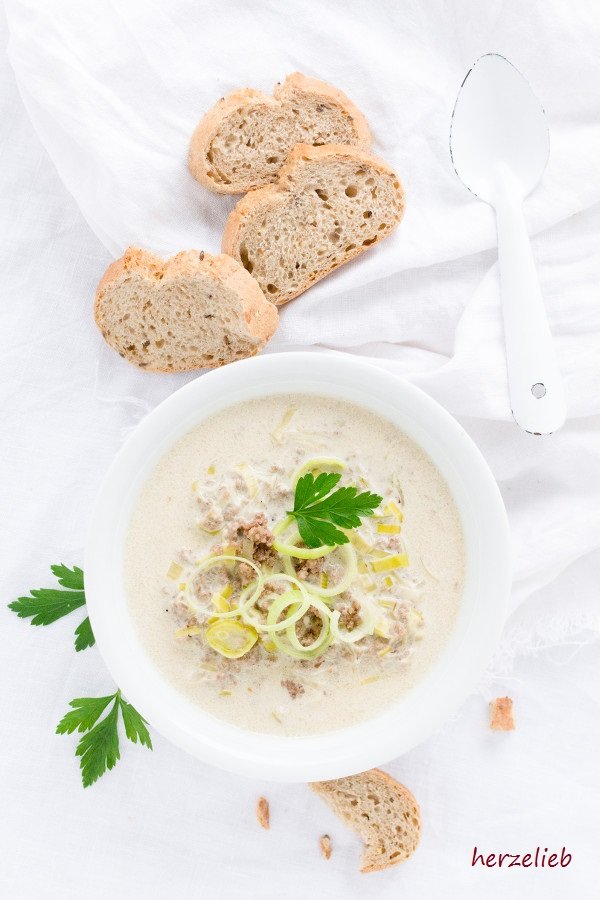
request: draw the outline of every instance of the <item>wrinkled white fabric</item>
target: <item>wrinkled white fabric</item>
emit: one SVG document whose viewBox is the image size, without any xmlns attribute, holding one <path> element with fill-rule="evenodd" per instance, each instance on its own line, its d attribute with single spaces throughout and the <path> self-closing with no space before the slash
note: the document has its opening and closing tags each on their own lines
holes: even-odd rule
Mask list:
<svg viewBox="0 0 600 900">
<path fill-rule="evenodd" d="M 52 561 L 81 562 L 88 514 L 100 478 L 128 430 L 168 394 L 195 375 L 168 376 L 137 372 L 103 344 L 93 325 L 90 300 L 103 268 L 131 242 L 165 254 L 191 247 L 217 252 L 224 221 L 235 200 L 210 194 L 193 181 L 185 166 L 188 138 L 199 117 L 221 95 L 241 85 L 270 89 L 293 69 L 324 78 L 343 88 L 366 114 L 374 132 L 374 151 L 395 166 L 407 189 L 407 215 L 395 235 L 282 310 L 279 330 L 267 352 L 298 348 L 359 354 L 418 384 L 458 417 L 487 458 L 507 504 L 514 550 L 514 583 L 505 635 L 482 686 L 440 734 L 389 767 L 416 792 L 425 812 L 424 844 L 410 865 L 368 881 L 355 875 L 357 844 L 301 787 L 265 786 L 214 772 L 157 738 L 154 755 L 128 745 L 118 768 L 91 791 L 80 792 L 70 739 L 51 734 L 71 697 L 110 690 L 112 684 L 95 649 L 76 656 L 70 648 L 71 621 L 36 630 L 5 613 L 7 645 L 1 659 L 6 738 L 0 745 L 4 799 L 12 817 L 0 820 L 6 897 L 76 896 L 82 883 L 89 897 L 246 896 L 480 896 L 592 897 L 593 823 L 597 806 L 596 725 L 588 721 L 597 708 L 600 550 L 600 187 L 599 12 L 595 3 L 406 0 L 402 3 L 334 2 L 106 2 L 7 0 L 9 55 L 21 98 L 4 66 L 0 178 L 2 183 L 3 489 L 7 512 L 0 523 L 7 597 L 50 582 L 46 568 Z M 509 417 L 492 211 L 467 192 L 453 173 L 448 151 L 450 115 L 460 82 L 474 59 L 487 50 L 500 50 L 524 72 L 545 106 L 551 133 L 551 158 L 542 182 L 526 203 L 527 222 L 567 391 L 569 423 L 549 439 L 523 434 Z M 473 843 L 507 851 L 551 841 L 574 846 L 579 865 L 559 873 L 476 871 L 468 865 Z M 506 740 L 485 731 L 485 699 L 508 692 L 516 698 L 520 731 Z M 273 800 L 273 829 L 267 834 L 254 831 L 252 804 L 262 790 Z M 317 859 L 314 842 L 328 829 L 337 849 L 328 865 Z"/>
</svg>

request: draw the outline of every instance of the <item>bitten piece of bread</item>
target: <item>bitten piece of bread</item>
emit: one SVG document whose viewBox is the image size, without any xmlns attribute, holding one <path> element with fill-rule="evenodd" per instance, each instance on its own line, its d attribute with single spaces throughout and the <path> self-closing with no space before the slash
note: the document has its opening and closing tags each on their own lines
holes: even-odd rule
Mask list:
<svg viewBox="0 0 600 900">
<path fill-rule="evenodd" d="M 214 192 L 228 194 L 243 193 L 251 189 L 274 182 L 291 148 L 299 142 L 316 145 L 332 143 L 346 144 L 368 149 L 371 143 L 369 128 L 363 116 L 343 92 L 320 80 L 295 72 L 275 87 L 273 98 L 257 90 L 247 89 L 238 90 L 223 98 L 204 116 L 194 131 L 190 144 L 188 164 L 194 178 Z"/>
<path fill-rule="evenodd" d="M 346 823 L 359 834 L 365 845 L 361 867 L 361 872 L 371 872 L 387 868 L 405 861 L 415 852 L 419 841 L 421 828 L 420 811 L 414 797 L 408 789 L 378 768 L 367 772 L 335 780 L 315 783 L 310 785 Z"/>
<path fill-rule="evenodd" d="M 215 256 L 197 251 L 184 251 L 165 261 L 143 250 L 130 247 L 121 258 L 109 266 L 97 289 L 95 304 L 95 320 L 107 343 L 130 363 L 150 371 L 175 372 L 218 366 L 259 353 L 276 330 L 278 321 L 277 312 L 265 298 L 256 281 L 232 258 L 223 254 Z"/>
<path fill-rule="evenodd" d="M 222 250 L 237 259 L 259 283 L 267 298 L 277 305 L 286 303 L 334 270 L 389 235 L 402 218 L 404 210 L 404 192 L 396 175 L 384 162 L 369 154 L 339 144 L 316 147 L 300 144 L 291 151 L 276 183 L 251 192 L 239 201 L 227 220 L 222 242 Z"/>
<path fill-rule="evenodd" d="M 513 713 L 513 701 L 509 696 L 494 699 L 490 703 L 490 729 L 500 731 L 508 731 L 515 730 L 515 723 Z"/>
</svg>

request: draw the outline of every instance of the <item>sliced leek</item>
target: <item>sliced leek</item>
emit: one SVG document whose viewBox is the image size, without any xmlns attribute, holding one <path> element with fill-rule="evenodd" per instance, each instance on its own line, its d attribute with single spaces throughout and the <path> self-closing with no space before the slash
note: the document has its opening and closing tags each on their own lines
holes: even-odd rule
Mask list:
<svg viewBox="0 0 600 900">
<path fill-rule="evenodd" d="M 378 605 L 384 608 L 388 609 L 392 609 L 396 606 L 396 601 L 392 599 L 383 598 L 379 598 L 377 601 Z"/>
<path fill-rule="evenodd" d="M 365 685 L 379 681 L 383 677 L 380 675 L 374 675 L 367 678 L 361 680 L 361 685 Z"/>
<path fill-rule="evenodd" d="M 237 472 L 239 473 L 245 482 L 248 494 L 251 498 L 256 495 L 258 488 L 258 483 L 252 471 L 248 465 L 243 463 L 235 467 Z"/>
<path fill-rule="evenodd" d="M 283 443 L 283 437 L 293 417 L 297 410 L 295 406 L 290 406 L 284 414 L 281 421 L 274 431 L 271 434 L 272 439 L 278 444 Z"/>
<path fill-rule="evenodd" d="M 367 554 L 372 554 L 374 547 L 366 541 L 356 530 L 348 533 L 349 540 L 358 551 Z"/>
<path fill-rule="evenodd" d="M 331 615 L 331 631 L 334 637 L 342 642 L 350 644 L 357 642 L 366 636 L 373 634 L 375 626 L 375 611 L 368 602 L 360 603 L 361 607 L 361 620 L 360 624 L 350 631 L 340 627 L 340 620 L 341 614 L 339 610 L 334 610 Z"/>
<path fill-rule="evenodd" d="M 179 564 L 173 561 L 170 565 L 168 570 L 166 574 L 168 578 L 177 581 L 181 575 L 183 571 L 183 567 Z"/>
<path fill-rule="evenodd" d="M 305 586 L 294 576 L 283 573 L 278 573 L 262 581 L 260 597 L 266 600 L 273 599 L 268 611 L 266 624 L 251 612 L 256 600 L 249 604 L 245 598 L 246 593 L 253 590 L 252 584 L 245 589 L 240 596 L 239 607 L 242 619 L 260 632 L 270 633 L 276 631 L 283 631 L 293 621 L 298 621 L 307 611 L 311 602 Z M 262 593 L 263 586 L 281 582 L 290 584 L 291 588 L 283 594 L 278 594 L 273 591 L 264 595 Z M 281 611 L 296 603 L 300 609 L 293 610 L 283 622 L 278 622 Z M 274 619 L 269 617 L 273 608 L 278 611 Z M 287 602 L 291 595 L 291 602 Z M 284 597 L 286 602 L 282 602 Z"/>
<path fill-rule="evenodd" d="M 180 638 L 190 636 L 194 636 L 200 634 L 202 630 L 200 626 L 196 625 L 192 625 L 178 629 L 174 634 L 175 638 Z"/>
<path fill-rule="evenodd" d="M 295 623 L 290 623 L 286 631 L 286 635 L 292 646 L 296 649 L 303 652 L 310 652 L 318 650 L 324 643 L 327 639 L 329 635 L 331 611 L 323 601 L 313 596 L 311 599 L 311 609 L 315 609 L 321 620 L 321 629 L 316 639 L 310 645 L 303 645 L 300 641 L 297 635 Z"/>
<path fill-rule="evenodd" d="M 383 620 L 379 620 L 375 626 L 373 631 L 374 635 L 385 640 L 389 640 L 391 637 L 390 626 L 389 628 L 390 623 Z"/>
<path fill-rule="evenodd" d="M 272 635 L 277 632 L 285 631 L 289 626 L 294 624 L 301 619 L 309 609 L 310 601 L 302 596 L 298 590 L 292 589 L 282 594 L 276 594 L 266 595 L 264 599 L 272 599 L 267 616 L 266 624 L 251 615 L 249 609 L 244 610 L 243 618 L 246 623 L 250 624 L 258 631 Z M 282 621 L 278 621 L 279 617 L 287 609 L 292 610 Z M 274 616 L 271 611 L 275 610 Z"/>
<path fill-rule="evenodd" d="M 234 621 L 216 621 L 206 629 L 205 638 L 208 644 L 217 652 L 229 659 L 236 659 L 242 657 L 251 650 L 258 638 L 257 632 L 251 627 L 243 623 Z"/>
<path fill-rule="evenodd" d="M 390 555 L 374 560 L 370 564 L 372 571 L 379 573 L 409 566 L 409 562 L 407 554 L 403 553 L 404 554 L 398 554 Z"/>
<path fill-rule="evenodd" d="M 398 534 L 401 530 L 400 525 L 394 524 L 381 523 L 377 525 L 377 532 L 381 534 Z"/>
<path fill-rule="evenodd" d="M 300 539 L 300 535 L 295 529 L 291 539 L 287 541 L 281 540 L 274 540 L 273 545 L 274 549 L 281 555 L 285 557 L 291 556 L 301 559 L 315 559 L 323 557 L 332 552 L 336 547 L 324 545 L 314 548 L 298 547 L 296 546 Z M 276 538 L 284 532 L 292 523 L 292 517 L 288 516 L 273 527 L 273 534 Z"/>
<path fill-rule="evenodd" d="M 218 611 L 214 613 L 214 617 L 220 619 L 233 618 L 240 615 L 245 608 L 254 604 L 260 595 L 264 584 L 264 577 L 259 568 L 252 560 L 232 555 L 223 554 L 215 556 L 210 556 L 196 563 L 197 574 L 216 566 L 223 565 L 230 568 L 237 562 L 247 564 L 253 568 L 257 576 L 256 581 L 252 583 L 253 591 L 242 592 L 247 594 L 242 605 L 241 601 L 242 595 L 238 599 L 238 604 L 233 608 L 222 612 Z M 187 602 L 195 611 L 200 608 L 188 587 L 187 596 Z"/>
<path fill-rule="evenodd" d="M 346 464 L 344 460 L 334 457 L 326 457 L 315 457 L 308 460 L 295 471 L 292 477 L 292 484 L 294 487 L 299 479 L 304 475 L 308 473 L 318 473 L 334 469 L 345 470 Z"/>
<path fill-rule="evenodd" d="M 273 634 L 273 640 L 276 645 L 278 650 L 293 658 L 301 660 L 308 660 L 313 659 L 323 654 L 331 644 L 331 635 L 330 631 L 321 645 L 317 649 L 309 650 L 305 649 L 301 651 L 291 645 L 289 641 L 278 634 Z"/>
<path fill-rule="evenodd" d="M 297 547 L 294 542 L 286 543 L 274 541 L 273 544 L 274 549 L 283 556 L 296 558 L 305 560 L 316 559 L 324 557 L 331 553 L 335 548 L 335 546 L 322 545 L 315 548 Z M 294 539 L 299 542 L 299 536 Z"/>
<path fill-rule="evenodd" d="M 230 605 L 228 601 L 229 597 L 231 597 L 233 590 L 231 583 L 228 583 L 223 590 L 213 594 L 211 598 L 211 602 L 215 610 L 221 613 L 230 611 Z"/>
<path fill-rule="evenodd" d="M 274 525 L 272 529 L 272 535 L 277 536 L 286 530 L 291 524 L 293 520 L 293 516 L 288 516 Z"/>
<path fill-rule="evenodd" d="M 400 522 L 404 521 L 403 520 L 403 512 L 399 505 L 395 501 L 389 500 L 384 508 L 387 515 L 392 516 Z"/>
<path fill-rule="evenodd" d="M 197 524 L 198 528 L 206 534 L 214 535 L 218 534 L 222 530 L 224 526 L 222 525 L 215 529 L 210 529 L 203 525 L 201 521 L 198 521 Z"/>
<path fill-rule="evenodd" d="M 357 576 L 357 563 L 356 554 L 352 545 L 350 543 L 337 546 L 335 549 L 343 556 L 344 570 L 343 574 L 338 582 L 331 586 L 323 588 L 314 584 L 310 584 L 310 592 L 316 594 L 321 597 L 334 597 L 346 591 L 351 585 Z"/>
</svg>

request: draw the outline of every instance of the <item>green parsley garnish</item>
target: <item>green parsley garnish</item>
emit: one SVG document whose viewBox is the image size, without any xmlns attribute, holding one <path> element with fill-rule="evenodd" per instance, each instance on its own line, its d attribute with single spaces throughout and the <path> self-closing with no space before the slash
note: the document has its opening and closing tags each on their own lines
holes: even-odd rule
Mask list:
<svg viewBox="0 0 600 900">
<path fill-rule="evenodd" d="M 95 698 L 79 698 L 72 700 L 69 705 L 74 708 L 66 713 L 56 728 L 57 734 L 70 734 L 76 731 L 83 734 L 77 745 L 76 754 L 80 759 L 83 786 L 88 787 L 107 771 L 112 769 L 120 758 L 118 727 L 119 711 L 121 714 L 126 736 L 134 743 L 138 742 L 152 750 L 152 744 L 146 721 L 121 695 L 121 691 L 117 690 L 113 695 Z M 111 703 L 111 707 L 105 718 L 99 719 Z"/>
<path fill-rule="evenodd" d="M 71 701 L 71 709 L 62 719 L 56 729 L 57 734 L 70 734 L 76 731 L 82 734 L 76 749 L 76 755 L 80 757 L 80 765 L 84 787 L 91 785 L 108 770 L 112 769 L 120 757 L 118 727 L 119 711 L 121 715 L 127 738 L 134 743 L 139 742 L 152 750 L 152 744 L 146 721 L 122 696 L 118 689 L 114 694 L 102 697 L 78 698 Z M 69 568 L 61 564 L 50 567 L 63 589 L 35 589 L 30 591 L 30 596 L 21 597 L 8 605 L 21 618 L 31 618 L 31 625 L 48 625 L 76 610 L 85 604 L 84 581 L 83 571 L 78 567 Z M 75 630 L 75 647 L 77 651 L 93 646 L 95 641 L 89 618 L 87 616 Z M 112 704 L 108 714 L 101 718 L 104 712 Z"/>
<path fill-rule="evenodd" d="M 336 473 L 321 473 L 315 478 L 310 472 L 298 480 L 295 491 L 294 510 L 287 513 L 296 520 L 299 533 L 306 546 L 312 548 L 324 545 L 332 546 L 348 543 L 349 537 L 338 528 L 352 529 L 360 526 L 362 517 L 372 516 L 374 511 L 382 501 L 382 497 L 368 491 L 358 494 L 358 489 L 353 486 L 341 487 L 334 491 L 342 475 Z"/>
<path fill-rule="evenodd" d="M 69 568 L 61 564 L 51 566 L 51 570 L 64 589 L 31 589 L 30 596 L 20 597 L 8 605 L 21 618 L 31 618 L 30 624 L 46 626 L 69 614 L 85 604 L 84 581 L 83 571 L 78 567 Z M 89 618 L 87 616 L 76 629 L 75 649 L 78 651 L 94 645 L 95 641 Z"/>
</svg>

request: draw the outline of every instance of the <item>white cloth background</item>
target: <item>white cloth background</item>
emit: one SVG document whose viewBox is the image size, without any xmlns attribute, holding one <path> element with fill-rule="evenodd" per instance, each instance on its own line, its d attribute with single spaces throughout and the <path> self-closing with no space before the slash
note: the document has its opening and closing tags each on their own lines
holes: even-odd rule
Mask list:
<svg viewBox="0 0 600 900">
<path fill-rule="evenodd" d="M 2 68 L 2 266 L 3 512 L 0 537 L 7 598 L 47 583 L 50 562 L 81 562 L 89 509 L 102 474 L 125 434 L 143 414 L 189 378 L 136 372 L 102 344 L 91 319 L 92 291 L 107 263 L 131 242 L 165 254 L 193 246 L 215 252 L 232 200 L 207 194 L 186 172 L 188 136 L 202 112 L 227 91 L 244 84 L 270 91 L 275 81 L 295 69 L 330 80 L 352 96 L 372 124 L 376 151 L 396 167 L 407 188 L 408 212 L 396 235 L 286 307 L 269 352 L 299 347 L 358 353 L 416 382 L 458 417 L 484 452 L 500 485 L 509 512 L 515 561 L 511 609 L 502 644 L 481 687 L 440 734 L 387 767 L 413 789 L 424 810 L 424 843 L 412 861 L 399 870 L 367 878 L 356 875 L 357 843 L 302 786 L 265 785 L 215 772 L 157 738 L 154 754 L 127 745 L 118 768 L 85 794 L 79 786 L 72 739 L 51 734 L 71 697 L 107 691 L 112 684 L 96 650 L 73 654 L 70 620 L 39 631 L 3 612 L 1 756 L 5 815 L 0 817 L 1 879 L 7 897 L 135 897 L 359 897 L 594 897 L 597 825 L 598 668 L 600 544 L 600 178 L 597 171 L 600 154 L 600 14 L 594 2 L 380 2 L 150 2 L 90 3 L 61 0 L 7 0 L 9 59 Z M 449 118 L 458 87 L 474 58 L 491 49 L 503 52 L 526 74 L 547 109 L 553 150 L 543 182 L 527 202 L 526 214 L 567 392 L 569 423 L 549 439 L 522 434 L 508 415 L 492 211 L 472 197 L 455 178 L 448 155 Z M 565 844 L 576 854 L 571 868 L 557 872 L 471 870 L 471 847 L 524 851 L 539 844 Z M 520 730 L 510 737 L 491 735 L 486 728 L 486 699 L 509 691 L 515 698 Z M 262 791 L 272 800 L 273 828 L 259 834 L 253 819 L 253 801 Z M 317 856 L 316 841 L 324 830 L 332 834 L 336 850 L 328 864 Z"/>
</svg>

